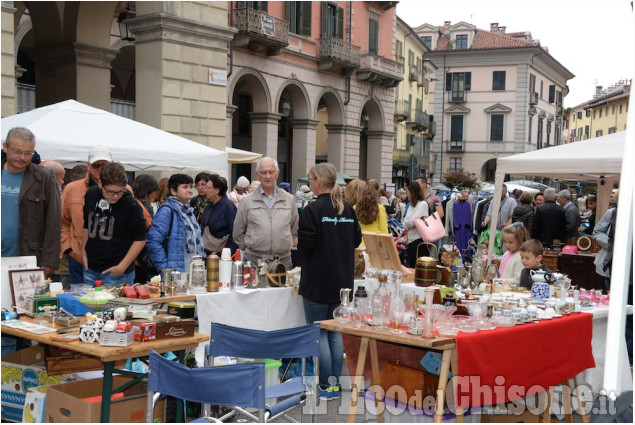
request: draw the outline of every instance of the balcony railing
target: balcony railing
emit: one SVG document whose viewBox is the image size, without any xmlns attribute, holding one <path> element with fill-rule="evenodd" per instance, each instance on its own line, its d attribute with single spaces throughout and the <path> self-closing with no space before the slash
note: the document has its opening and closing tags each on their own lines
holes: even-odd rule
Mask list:
<svg viewBox="0 0 635 425">
<path fill-rule="evenodd" d="M 452 152 L 457 153 L 464 152 L 464 142 L 462 141 L 446 141 L 446 151 L 448 152 Z"/>
<path fill-rule="evenodd" d="M 399 101 L 395 101 L 395 106 L 394 117 L 395 121 L 400 122 L 408 119 L 410 111 L 410 105 L 408 101 L 401 100 Z"/>
<path fill-rule="evenodd" d="M 408 165 L 409 163 L 411 154 L 408 150 L 400 149 L 393 149 L 393 163 Z"/>
<path fill-rule="evenodd" d="M 340 38 L 330 37 L 319 39 L 319 60 L 321 69 L 326 69 L 330 68 L 339 69 L 354 69 L 359 68 L 361 61 L 360 47 L 346 42 Z"/>
<path fill-rule="evenodd" d="M 395 87 L 403 80 L 404 66 L 399 62 L 369 53 L 361 56 L 361 64 L 357 72 L 357 79 L 363 81 L 367 81 L 387 87 Z"/>
<path fill-rule="evenodd" d="M 273 17 L 261 11 L 249 8 L 240 8 L 234 10 L 233 19 L 233 23 L 238 32 L 235 37 L 235 45 L 240 46 L 247 46 L 251 49 L 257 50 L 261 48 L 266 49 L 268 55 L 272 55 L 279 54 L 281 49 L 289 44 L 288 40 L 289 26 L 287 21 Z"/>
</svg>

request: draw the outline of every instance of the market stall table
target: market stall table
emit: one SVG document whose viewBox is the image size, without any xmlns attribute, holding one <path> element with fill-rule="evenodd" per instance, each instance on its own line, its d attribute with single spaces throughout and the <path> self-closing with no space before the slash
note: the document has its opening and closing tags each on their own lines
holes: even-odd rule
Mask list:
<svg viewBox="0 0 635 425">
<path fill-rule="evenodd" d="M 586 369 L 594 367 L 591 342 L 592 318 L 590 314 L 580 313 L 556 319 L 506 328 L 499 328 L 489 331 L 480 331 L 472 334 L 460 333 L 456 336 L 456 368 L 453 360 L 452 368 L 458 386 L 455 400 L 458 417 L 463 408 L 497 404 L 518 400 L 524 397 L 541 392 L 567 381 Z M 405 334 L 395 336 L 385 331 L 375 331 L 369 328 L 357 329 L 341 325 L 337 328 L 344 334 L 344 343 L 350 370 L 357 369 L 356 378 L 372 375 L 375 384 L 379 368 L 388 362 L 399 359 L 401 365 L 421 369 L 419 362 L 423 355 L 422 348 L 437 349 L 425 346 L 425 339 Z M 361 365 L 357 363 L 356 355 L 364 350 L 362 341 L 368 337 L 377 339 L 377 365 L 373 365 L 370 371 L 365 367 L 361 354 L 359 354 Z M 440 420 L 442 412 L 438 398 L 435 420 Z M 439 387 L 447 378 L 442 369 L 439 378 Z M 489 392 L 496 399 L 480 399 Z M 441 367 L 447 367 L 446 352 Z M 486 387 L 490 389 L 484 393 L 479 390 Z M 394 345 L 401 344 L 408 347 Z M 499 392 L 492 391 L 498 388 Z"/>
<path fill-rule="evenodd" d="M 36 334 L 19 329 L 7 327 L 3 325 L 1 329 L 2 334 L 32 340 L 39 343 L 58 347 L 94 357 L 100 360 L 104 366 L 104 376 L 102 390 L 101 413 L 101 423 L 108 423 L 110 416 L 111 395 L 122 390 L 118 388 L 112 389 L 112 379 L 113 373 L 130 375 L 134 372 L 115 370 L 115 361 L 147 356 L 152 349 L 160 353 L 172 351 L 177 352 L 196 347 L 200 343 L 208 340 L 210 336 L 197 333 L 190 337 L 184 337 L 142 342 L 135 342 L 131 345 L 126 347 L 111 347 L 101 346 L 96 343 L 85 343 L 78 341 L 63 341 L 58 338 L 59 334 L 55 332 Z M 23 317 L 19 320 L 34 324 L 34 320 L 28 317 Z M 57 329 L 63 327 L 49 323 L 48 327 Z M 139 381 L 145 374 L 137 377 Z"/>
</svg>

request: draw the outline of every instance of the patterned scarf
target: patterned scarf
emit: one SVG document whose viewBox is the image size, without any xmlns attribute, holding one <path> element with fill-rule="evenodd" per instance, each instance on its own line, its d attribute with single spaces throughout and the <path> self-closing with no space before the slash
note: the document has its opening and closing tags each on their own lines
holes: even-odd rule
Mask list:
<svg viewBox="0 0 635 425">
<path fill-rule="evenodd" d="M 154 215 L 154 209 L 153 209 L 151 204 L 150 203 L 147 199 L 143 198 L 144 199 L 140 199 L 141 202 L 146 209 L 152 218 Z"/>
<path fill-rule="evenodd" d="M 191 206 L 183 204 L 176 196 L 169 196 L 168 199 L 174 202 L 177 207 L 183 221 L 185 232 L 184 231 L 185 248 L 187 253 L 198 253 L 203 245 L 200 228 L 194 215 L 194 210 Z"/>
</svg>

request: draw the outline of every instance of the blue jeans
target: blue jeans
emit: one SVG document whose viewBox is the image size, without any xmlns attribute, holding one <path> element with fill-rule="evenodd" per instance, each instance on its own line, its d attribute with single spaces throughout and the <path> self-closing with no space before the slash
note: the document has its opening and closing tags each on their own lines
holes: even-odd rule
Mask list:
<svg viewBox="0 0 635 425">
<path fill-rule="evenodd" d="M 319 383 L 324 388 L 337 384 L 342 371 L 344 348 L 341 334 L 338 332 L 327 331 L 321 328 L 320 333 Z M 318 304 L 303 297 L 304 308 L 306 321 L 310 324 L 320 320 L 333 319 L 333 312 L 340 304 Z"/>
<path fill-rule="evenodd" d="M 124 283 L 133 284 L 135 275 L 134 270 L 131 272 L 120 276 L 116 276 L 110 273 L 104 274 L 95 271 L 91 269 L 83 270 L 83 282 L 94 286 L 96 280 L 102 280 L 102 286 L 111 286 L 120 285 Z"/>
<path fill-rule="evenodd" d="M 68 254 L 69 269 L 70 283 L 73 284 L 77 284 L 84 283 L 84 279 L 83 272 L 84 274 L 84 269 L 83 265 L 75 260 L 72 255 Z"/>
</svg>

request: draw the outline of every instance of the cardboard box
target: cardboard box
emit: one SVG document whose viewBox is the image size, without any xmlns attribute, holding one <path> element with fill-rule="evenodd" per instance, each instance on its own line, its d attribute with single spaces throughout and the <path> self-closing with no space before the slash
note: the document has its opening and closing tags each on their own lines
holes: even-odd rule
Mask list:
<svg viewBox="0 0 635 425">
<path fill-rule="evenodd" d="M 402 283 L 410 283 L 414 282 L 414 270 L 404 267 L 401 263 L 399 257 L 392 235 L 372 232 L 363 232 L 363 236 L 367 252 L 369 256 L 372 267 L 390 270 L 400 270 L 403 274 L 403 278 Z"/>
<path fill-rule="evenodd" d="M 45 423 L 45 413 L 46 393 L 49 386 L 42 386 L 29 388 L 27 392 L 23 411 L 22 422 L 27 423 Z"/>
<path fill-rule="evenodd" d="M 101 409 L 101 402 L 90 403 L 82 399 L 102 395 L 102 388 L 103 380 L 100 378 L 56 385 L 49 387 L 47 394 L 46 409 L 46 422 L 71 423 L 96 423 L 100 421 Z M 147 392 L 147 381 L 142 381 L 124 390 L 124 397 L 111 404 L 110 423 L 145 423 Z M 165 401 L 163 400 L 155 406 L 154 419 L 160 418 L 161 422 L 165 422 Z M 126 376 L 113 376 L 113 387 L 117 388 L 134 378 Z"/>
<path fill-rule="evenodd" d="M 56 375 L 52 376 L 47 374 L 44 361 L 45 357 L 44 347 L 38 346 L 29 347 L 2 357 L 1 378 L 2 383 L 1 388 L 2 393 L 1 412 L 2 420 L 7 420 L 17 422 L 22 422 L 24 405 L 25 405 L 26 394 L 29 388 L 56 384 L 69 381 L 69 375 Z"/>
<path fill-rule="evenodd" d="M 195 320 L 190 319 L 180 320 L 179 322 L 168 323 L 156 322 L 156 340 L 172 338 L 194 336 Z"/>
<path fill-rule="evenodd" d="M 132 330 L 126 332 L 101 332 L 98 341 L 100 346 L 111 346 L 126 347 L 134 343 L 134 334 Z"/>
</svg>

